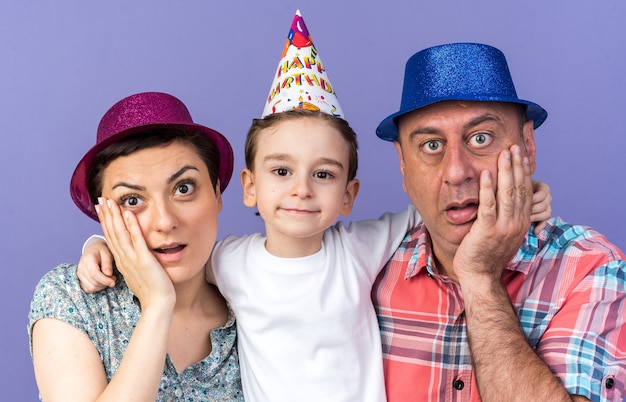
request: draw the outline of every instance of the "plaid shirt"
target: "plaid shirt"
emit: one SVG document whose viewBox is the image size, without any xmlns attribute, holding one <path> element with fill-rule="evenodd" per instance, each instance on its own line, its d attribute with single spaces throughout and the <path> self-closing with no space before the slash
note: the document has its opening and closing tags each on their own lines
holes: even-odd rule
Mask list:
<svg viewBox="0 0 626 402">
<path fill-rule="evenodd" d="M 585 227 L 568 225 L 557 218 L 552 218 L 545 229 L 537 237 L 530 230 L 525 242 L 504 271 L 502 281 L 508 292 L 529 344 L 559 378 L 570 393 L 586 396 L 593 401 L 621 401 L 625 397 L 626 365 L 626 264 L 624 253 L 598 233 Z M 409 232 L 374 284 L 372 295 L 381 330 L 388 402 L 431 401 L 480 401 L 473 370 L 467 338 L 463 297 L 458 284 L 438 274 L 434 264 L 429 237 L 424 226 L 420 225 Z"/>
</svg>

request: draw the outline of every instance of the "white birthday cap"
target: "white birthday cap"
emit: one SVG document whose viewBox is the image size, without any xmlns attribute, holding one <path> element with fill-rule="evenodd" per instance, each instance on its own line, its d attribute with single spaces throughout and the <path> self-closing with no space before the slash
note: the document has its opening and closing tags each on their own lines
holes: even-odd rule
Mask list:
<svg viewBox="0 0 626 402">
<path fill-rule="evenodd" d="M 294 109 L 303 109 L 318 110 L 346 120 L 330 81 L 299 10 L 297 10 L 294 17 L 269 94 L 261 117 Z"/>
</svg>

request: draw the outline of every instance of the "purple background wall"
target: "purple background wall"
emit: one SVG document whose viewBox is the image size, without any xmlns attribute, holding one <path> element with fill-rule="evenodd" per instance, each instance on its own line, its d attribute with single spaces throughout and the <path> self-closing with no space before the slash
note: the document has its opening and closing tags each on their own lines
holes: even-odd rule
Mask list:
<svg viewBox="0 0 626 402">
<path fill-rule="evenodd" d="M 37 396 L 26 334 L 28 306 L 36 282 L 47 271 L 62 262 L 76 262 L 85 236 L 101 230 L 75 208 L 68 194 L 68 180 L 80 156 L 94 143 L 97 124 L 105 110 L 122 97 L 140 91 L 156 90 L 172 93 L 185 101 L 196 121 L 220 130 L 232 140 L 236 155 L 236 172 L 243 166 L 243 140 L 252 117 L 259 117 L 294 11 L 299 6 L 346 113 L 360 137 L 362 190 L 351 218 L 359 219 L 402 208 L 408 201 L 402 190 L 395 151 L 391 145 L 375 138 L 374 130 L 381 118 L 398 109 L 404 63 L 413 52 L 432 45 L 456 41 L 478 41 L 495 45 L 506 53 L 520 97 L 539 102 L 551 115 L 535 136 L 539 146 L 536 178 L 549 182 L 554 197 L 553 212 L 571 222 L 594 226 L 622 248 L 626 248 L 624 200 L 626 163 L 624 138 L 626 35 L 626 3 L 619 0 L 597 2 L 532 0 L 522 3 L 479 1 L 418 2 L 414 0 L 353 2 L 322 1 L 312 2 L 274 1 L 254 2 L 109 0 L 105 2 L 22 0 L 0 4 L 0 117 L 3 141 L 0 147 L 0 237 L 4 258 L 0 295 L 2 308 L 0 331 L 0 401 L 35 400 Z M 225 194 L 225 207 L 221 217 L 220 235 L 262 230 L 259 220 L 241 204 L 241 191 L 236 177 Z"/>
</svg>

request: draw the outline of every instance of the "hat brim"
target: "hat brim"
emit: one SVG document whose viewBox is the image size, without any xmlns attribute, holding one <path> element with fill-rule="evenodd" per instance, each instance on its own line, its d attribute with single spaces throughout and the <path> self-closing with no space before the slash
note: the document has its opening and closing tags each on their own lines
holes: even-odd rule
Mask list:
<svg viewBox="0 0 626 402">
<path fill-rule="evenodd" d="M 215 144 L 220 155 L 220 163 L 218 175 L 221 194 L 226 188 L 232 175 L 234 163 L 234 157 L 231 145 L 225 137 L 220 133 L 214 130 L 199 124 L 183 124 L 179 123 L 167 124 L 160 123 L 138 126 L 120 132 L 93 146 L 82 158 L 75 169 L 70 182 L 70 190 L 71 198 L 81 211 L 94 220 L 99 222 L 94 206 L 90 199 L 88 191 L 87 176 L 96 154 L 110 145 L 125 138 L 137 133 L 152 129 L 167 128 L 199 131 Z"/>
<path fill-rule="evenodd" d="M 443 98 L 402 110 L 390 115 L 380 123 L 376 130 L 376 135 L 383 140 L 393 142 L 398 140 L 397 118 L 414 111 L 433 104 L 445 101 L 467 101 L 500 102 L 520 104 L 526 106 L 526 118 L 533 121 L 533 126 L 536 130 L 547 118 L 547 111 L 537 104 L 532 102 L 516 98 L 504 98 L 500 97 L 496 99 L 492 98 L 469 98 L 452 97 L 448 98 Z"/>
</svg>

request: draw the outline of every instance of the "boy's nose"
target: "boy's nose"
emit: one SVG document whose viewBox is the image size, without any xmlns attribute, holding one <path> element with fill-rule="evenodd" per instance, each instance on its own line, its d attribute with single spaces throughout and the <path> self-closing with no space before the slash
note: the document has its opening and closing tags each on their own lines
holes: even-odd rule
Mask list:
<svg viewBox="0 0 626 402">
<path fill-rule="evenodd" d="M 309 198 L 312 194 L 312 190 L 310 181 L 310 177 L 296 177 L 293 182 L 292 195 L 302 198 Z"/>
</svg>

